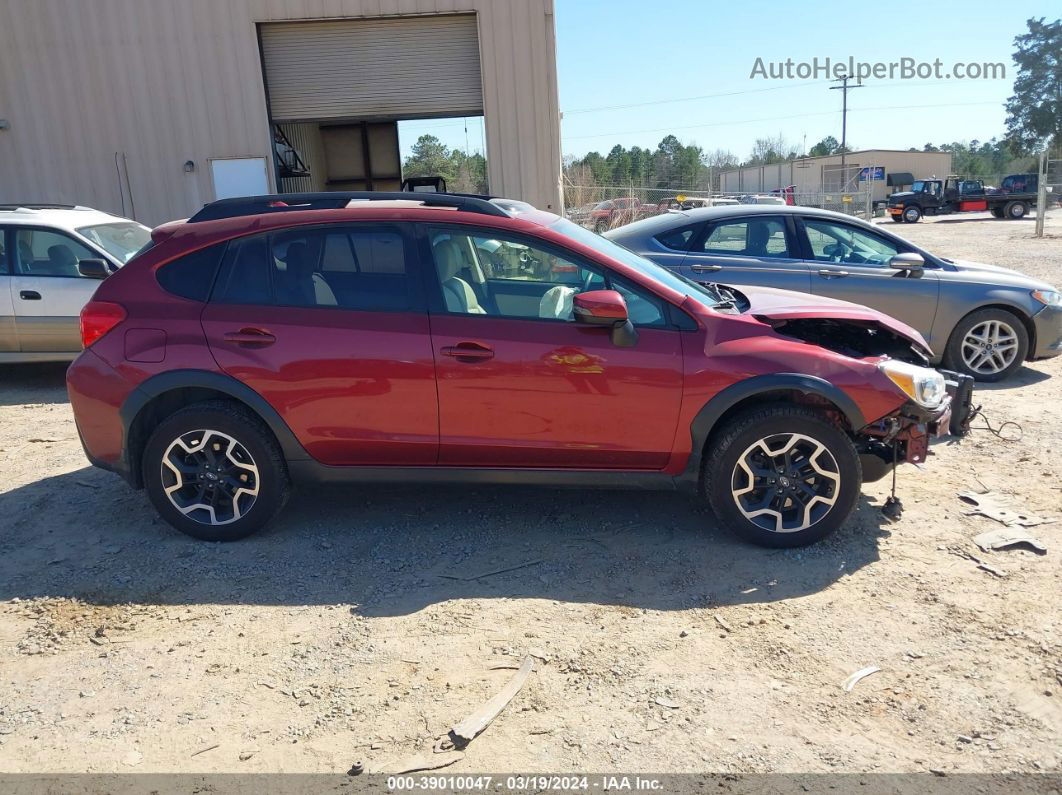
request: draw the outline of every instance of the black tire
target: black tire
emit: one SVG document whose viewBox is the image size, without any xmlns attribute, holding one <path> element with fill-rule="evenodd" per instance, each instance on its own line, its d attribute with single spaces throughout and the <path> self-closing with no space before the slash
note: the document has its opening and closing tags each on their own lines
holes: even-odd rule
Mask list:
<svg viewBox="0 0 1062 795">
<path fill-rule="evenodd" d="M 1029 351 L 1029 341 L 1028 332 L 1022 319 L 1013 313 L 1002 309 L 987 308 L 970 313 L 959 322 L 950 336 L 945 350 L 944 361 L 946 368 L 973 376 L 977 381 L 990 383 L 1004 380 L 1021 368 Z M 993 321 L 998 321 L 1005 324 L 1012 330 L 1017 342 L 1017 350 L 1012 362 L 1006 367 L 996 372 L 982 372 L 968 365 L 963 355 L 963 343 L 969 333 L 978 326 Z"/>
<path fill-rule="evenodd" d="M 203 401 L 179 410 L 161 422 L 149 437 L 142 458 L 143 481 L 151 502 L 166 521 L 181 532 L 205 541 L 234 541 L 250 535 L 268 523 L 286 504 L 292 488 L 282 453 L 271 431 L 257 416 L 239 405 L 224 401 Z M 167 495 L 165 489 L 178 476 L 163 465 L 163 457 L 176 440 L 204 430 L 228 436 L 244 449 L 234 453 L 251 461 L 234 469 L 239 479 L 248 479 L 249 485 L 257 487 L 257 495 L 251 499 L 245 494 L 230 495 L 222 491 L 221 479 L 241 486 L 226 475 L 190 474 L 187 489 L 198 492 L 195 498 L 199 502 L 212 498 L 204 495 L 204 487 L 212 495 L 219 491 L 215 513 L 206 514 L 204 509 L 195 509 L 192 516 L 183 514 Z M 193 516 L 225 518 L 226 507 L 233 516 L 238 509 L 242 515 L 222 525 L 198 520 Z M 226 455 L 219 465 L 229 466 L 230 459 Z M 177 456 L 185 455 L 177 449 Z"/>
<path fill-rule="evenodd" d="M 922 212 L 920 208 L 914 205 L 904 207 L 902 216 L 904 223 L 917 223 L 922 217 Z"/>
<path fill-rule="evenodd" d="M 768 404 L 737 414 L 710 438 L 702 472 L 702 490 L 719 521 L 742 539 L 765 547 L 784 548 L 804 546 L 820 540 L 841 527 L 854 511 L 862 483 L 861 463 L 849 436 L 814 409 L 790 404 Z M 781 447 L 785 446 L 784 436 L 798 434 L 823 446 L 832 455 L 835 478 L 828 494 L 834 500 L 820 516 L 803 529 L 786 530 L 768 529 L 762 525 L 775 520 L 752 521 L 739 507 L 738 482 L 744 477 L 743 487 L 752 485 L 738 463 L 759 440 L 777 437 Z M 774 478 L 771 471 L 773 485 L 762 489 L 765 499 L 775 499 L 770 493 L 785 477 Z M 826 469 L 831 462 L 821 459 L 821 451 L 810 456 Z M 784 495 L 776 499 L 789 501 L 790 497 Z M 800 485 L 795 479 L 789 483 Z"/>
<path fill-rule="evenodd" d="M 1017 201 L 1011 201 L 1006 204 L 1003 209 L 1003 214 L 1006 219 L 1011 220 L 1017 220 L 1023 218 L 1029 209 L 1025 202 Z"/>
<path fill-rule="evenodd" d="M 1005 217 L 1004 213 L 1002 208 L 997 207 L 993 207 L 990 211 L 992 215 L 996 218 L 1000 219 L 1004 219 Z"/>
<path fill-rule="evenodd" d="M 609 225 L 606 221 L 600 220 L 595 223 L 594 228 L 594 233 L 601 234 L 609 229 Z"/>
</svg>

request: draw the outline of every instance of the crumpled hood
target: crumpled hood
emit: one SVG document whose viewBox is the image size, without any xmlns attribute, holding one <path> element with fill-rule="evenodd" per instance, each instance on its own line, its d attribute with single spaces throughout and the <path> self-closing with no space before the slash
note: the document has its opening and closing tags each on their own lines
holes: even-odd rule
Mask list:
<svg viewBox="0 0 1062 795">
<path fill-rule="evenodd" d="M 820 318 L 876 324 L 910 341 L 930 354 L 931 349 L 922 335 L 914 328 L 890 316 L 865 306 L 841 300 L 774 288 L 741 286 L 735 287 L 727 285 L 727 288 L 744 296 L 751 305 L 745 314 L 771 321 L 777 321 Z"/>
</svg>

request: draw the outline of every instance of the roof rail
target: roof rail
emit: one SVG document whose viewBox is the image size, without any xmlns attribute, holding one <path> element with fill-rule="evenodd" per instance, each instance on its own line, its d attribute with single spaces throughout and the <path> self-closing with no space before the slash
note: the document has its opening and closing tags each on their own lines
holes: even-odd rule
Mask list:
<svg viewBox="0 0 1062 795">
<path fill-rule="evenodd" d="M 81 209 L 79 205 L 39 202 L 2 202 L 0 205 L 0 210 L 35 209 Z"/>
<path fill-rule="evenodd" d="M 422 192 L 381 192 L 359 191 L 355 192 L 322 192 L 279 194 L 223 199 L 207 204 L 188 220 L 192 223 L 244 216 L 288 211 L 338 209 L 346 208 L 351 201 L 416 201 L 427 207 L 447 207 L 499 217 L 511 217 L 505 209 L 483 198 L 465 195 Z"/>
</svg>

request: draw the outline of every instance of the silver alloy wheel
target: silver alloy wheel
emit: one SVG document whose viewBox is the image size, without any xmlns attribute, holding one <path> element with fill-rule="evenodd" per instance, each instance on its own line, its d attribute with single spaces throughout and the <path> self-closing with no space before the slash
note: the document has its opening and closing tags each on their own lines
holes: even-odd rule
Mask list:
<svg viewBox="0 0 1062 795">
<path fill-rule="evenodd" d="M 1012 365 L 1018 353 L 1019 343 L 1017 334 L 1011 324 L 998 320 L 987 320 L 974 326 L 966 333 L 961 346 L 961 355 L 966 366 L 973 372 L 986 375 L 992 375 L 1002 372 Z"/>
<path fill-rule="evenodd" d="M 913 207 L 905 209 L 904 214 L 904 218 L 909 222 L 918 222 L 920 215 L 920 211 L 916 208 Z"/>
<path fill-rule="evenodd" d="M 732 494 L 739 511 L 753 524 L 769 532 L 790 533 L 805 530 L 823 519 L 832 509 L 838 498 L 841 486 L 841 475 L 835 458 L 824 444 L 806 435 L 793 433 L 781 433 L 762 438 L 748 447 L 737 460 L 732 477 Z"/>
<path fill-rule="evenodd" d="M 169 500 L 183 515 L 202 524 L 223 525 L 235 522 L 247 514 L 258 496 L 260 482 L 258 469 L 252 457 L 245 447 L 234 438 L 220 431 L 203 429 L 185 433 L 170 444 L 162 456 L 161 469 L 163 490 Z"/>
</svg>

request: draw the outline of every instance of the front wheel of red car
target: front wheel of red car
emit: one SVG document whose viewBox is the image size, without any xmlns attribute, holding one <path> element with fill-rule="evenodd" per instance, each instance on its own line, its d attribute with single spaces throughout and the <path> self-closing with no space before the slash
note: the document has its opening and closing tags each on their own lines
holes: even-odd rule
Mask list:
<svg viewBox="0 0 1062 795">
<path fill-rule="evenodd" d="M 196 538 L 208 541 L 233 541 L 250 535 L 270 521 L 285 504 L 290 492 L 290 483 L 282 454 L 272 434 L 260 419 L 238 405 L 222 401 L 209 401 L 191 405 L 176 412 L 158 424 L 148 439 L 142 459 L 143 480 L 149 497 L 161 516 L 175 528 Z"/>
<path fill-rule="evenodd" d="M 758 407 L 735 416 L 711 439 L 702 477 L 704 491 L 719 521 L 746 541 L 769 547 L 796 547 L 814 543 L 840 528 L 855 509 L 862 482 L 860 461 L 849 436 L 816 411 L 800 406 L 776 404 Z"/>
</svg>

